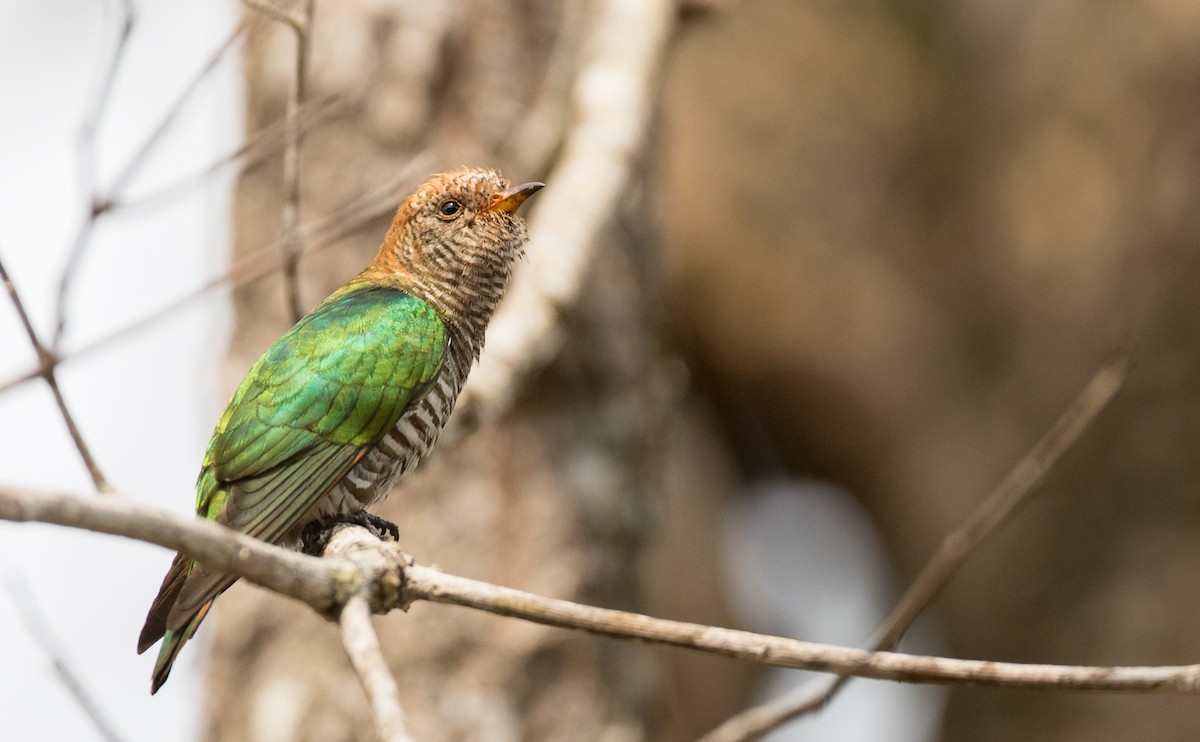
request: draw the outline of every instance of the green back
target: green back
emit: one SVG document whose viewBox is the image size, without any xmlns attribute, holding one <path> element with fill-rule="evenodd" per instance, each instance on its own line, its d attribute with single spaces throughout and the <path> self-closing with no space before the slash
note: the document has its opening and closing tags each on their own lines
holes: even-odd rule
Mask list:
<svg viewBox="0 0 1200 742">
<path fill-rule="evenodd" d="M 448 342 L 445 326 L 430 305 L 401 291 L 357 279 L 330 296 L 277 341 L 252 367 L 221 417 L 207 449 L 197 485 L 197 514 L 274 543 L 300 523 L 316 504 L 431 386 L 440 372 Z M 139 652 L 165 636 L 155 670 L 154 689 L 165 680 L 175 656 L 202 619 L 211 601 L 236 580 L 235 576 L 212 573 L 178 554 L 149 613 L 139 641 Z"/>
<path fill-rule="evenodd" d="M 198 483 L 197 514 L 267 540 L 278 540 L 353 466 L 370 445 L 381 439 L 397 422 L 406 409 L 429 389 L 442 366 L 447 340 L 445 326 L 429 304 L 400 291 L 353 282 L 331 296 L 280 338 L 253 366 L 222 415 L 208 447 Z"/>
</svg>

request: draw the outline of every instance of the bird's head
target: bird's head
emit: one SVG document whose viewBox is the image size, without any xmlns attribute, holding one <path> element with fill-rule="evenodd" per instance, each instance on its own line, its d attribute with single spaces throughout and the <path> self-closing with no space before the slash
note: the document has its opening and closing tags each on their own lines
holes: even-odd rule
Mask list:
<svg viewBox="0 0 1200 742">
<path fill-rule="evenodd" d="M 526 199 L 542 187 L 542 183 L 529 183 L 514 187 L 495 170 L 478 168 L 463 168 L 434 176 L 420 186 L 402 203 L 372 269 L 405 276 L 411 282 L 411 288 L 438 307 L 446 310 L 471 311 L 473 303 L 483 302 L 489 311 L 505 288 L 513 262 L 522 255 L 528 234 L 524 219 L 516 213 Z"/>
</svg>

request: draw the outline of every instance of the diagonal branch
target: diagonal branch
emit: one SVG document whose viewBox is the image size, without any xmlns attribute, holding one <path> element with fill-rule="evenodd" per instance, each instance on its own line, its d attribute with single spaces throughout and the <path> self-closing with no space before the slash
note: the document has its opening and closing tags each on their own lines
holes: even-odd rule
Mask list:
<svg viewBox="0 0 1200 742">
<path fill-rule="evenodd" d="M 53 352 L 45 347 L 39 338 L 31 322 L 21 298 L 1 259 L 0 262 L 0 278 L 15 307 L 28 338 L 38 358 L 39 367 L 36 374 L 44 379 L 50 388 L 58 408 L 76 448 L 98 491 L 107 493 L 112 489 L 100 470 L 69 410 L 58 384 L 55 372 L 57 360 Z"/>
<path fill-rule="evenodd" d="M 414 563 L 393 543 L 380 542 L 350 554 L 319 559 L 288 551 L 204 520 L 187 520 L 121 497 L 90 498 L 0 486 L 0 520 L 45 522 L 124 536 L 181 550 L 212 571 L 236 574 L 276 592 L 303 601 L 323 615 L 336 615 L 352 597 L 363 597 L 376 612 L 422 600 L 464 606 L 506 616 L 613 637 L 693 649 L 769 665 L 910 682 L 980 685 L 1011 688 L 1200 694 L 1200 665 L 1124 667 L 1071 666 L 980 661 L 869 651 L 663 619 L 553 599 L 448 574 Z"/>
<path fill-rule="evenodd" d="M 111 93 L 127 49 L 135 23 L 135 13 L 131 0 L 120 0 L 120 15 L 114 48 L 97 85 L 79 133 L 77 157 L 81 190 L 88 202 L 88 213 L 76 234 L 69 252 L 68 268 L 64 270 L 60 283 L 56 324 L 51 346 L 57 349 L 64 327 L 66 298 L 70 276 L 74 271 L 73 265 L 82 255 L 97 217 L 107 209 L 97 187 L 97 131 L 111 100 Z"/>
<path fill-rule="evenodd" d="M 283 179 L 284 201 L 282 213 L 284 263 L 283 269 L 287 290 L 288 305 L 294 323 L 306 313 L 300 293 L 298 262 L 303 249 L 300 219 L 301 154 L 304 131 L 300 124 L 299 115 L 306 93 L 315 0 L 304 0 L 300 15 L 286 14 L 263 0 L 242 0 L 247 6 L 285 24 L 293 30 L 296 44 L 295 67 L 286 105 L 285 122 L 285 145 L 283 167 Z"/>
<path fill-rule="evenodd" d="M 180 93 L 154 129 L 132 154 L 107 190 L 102 191 L 95 181 L 95 138 L 100 119 L 105 111 L 114 76 L 126 46 L 133 19 L 129 4 L 125 2 L 126 12 L 112 66 L 103 80 L 92 112 L 86 120 L 81 135 L 80 160 L 85 197 L 89 200 L 88 212 L 76 233 L 60 278 L 56 308 L 55 324 L 50 347 L 56 351 L 60 349 L 66 329 L 66 311 L 73 280 L 90 242 L 92 232 L 99 218 L 115 208 L 117 200 L 133 177 L 139 172 L 146 159 L 171 126 L 202 81 L 208 77 L 228 51 L 247 28 L 246 23 L 239 23 Z"/>
<path fill-rule="evenodd" d="M 240 161 L 243 171 L 248 169 L 283 151 L 285 147 L 283 132 L 285 121 L 275 121 L 263 127 L 246 138 L 239 146 L 214 160 L 199 170 L 186 175 L 151 192 L 114 201 L 113 209 L 121 209 L 127 213 L 131 210 L 155 205 L 187 193 L 228 165 Z M 345 113 L 345 109 L 336 98 L 331 97 L 307 105 L 299 114 L 300 124 L 306 133 L 327 123 L 339 115 Z"/>
<path fill-rule="evenodd" d="M 1108 405 L 1126 381 L 1130 360 L 1122 353 L 1105 362 L 1064 413 L 959 527 L 947 535 L 892 611 L 884 619 L 866 644 L 872 651 L 893 649 L 907 630 L 979 545 L 989 536 L 1026 500 L 1047 473 Z M 702 737 L 700 742 L 744 742 L 757 739 L 791 720 L 824 707 L 851 678 L 847 674 L 833 678 L 813 680 L 788 693 L 735 715 Z"/>
<path fill-rule="evenodd" d="M 375 220 L 395 210 L 398 194 L 410 189 L 418 173 L 428 168 L 431 159 L 427 152 L 421 152 L 410 160 L 392 180 L 354 199 L 343 208 L 316 220 L 305 228 L 305 251 L 314 253 L 327 248 Z M 278 243 L 273 244 L 233 262 L 226 271 L 150 314 L 118 328 L 77 348 L 67 355 L 55 355 L 50 362 L 52 368 L 88 355 L 121 338 L 126 337 L 168 317 L 221 286 L 237 288 L 261 279 L 279 269 L 285 257 L 273 249 Z M 0 394 L 43 375 L 43 370 L 39 366 L 0 383 Z"/>
<path fill-rule="evenodd" d="M 99 125 L 111 100 L 111 92 L 115 84 L 135 23 L 135 12 L 131 0 L 121 0 L 117 34 L 114 48 L 100 77 L 79 133 L 78 150 L 78 159 L 82 189 L 86 197 L 92 197 L 96 190 L 95 186 L 97 166 L 96 138 Z"/>
</svg>

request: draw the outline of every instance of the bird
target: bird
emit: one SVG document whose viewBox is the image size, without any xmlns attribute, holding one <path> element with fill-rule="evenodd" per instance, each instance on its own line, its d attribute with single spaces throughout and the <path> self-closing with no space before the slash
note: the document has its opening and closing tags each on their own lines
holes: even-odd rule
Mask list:
<svg viewBox="0 0 1200 742">
<path fill-rule="evenodd" d="M 297 548 L 306 529 L 344 519 L 397 534 L 395 526 L 365 511 L 388 495 L 393 483 L 431 450 L 482 347 L 486 328 L 528 240 L 528 227 L 516 211 L 544 183 L 532 182 L 512 187 L 497 170 L 482 168 L 464 168 L 433 176 L 402 201 L 374 261 L 289 329 L 252 365 L 219 419 L 205 453 L 196 485 L 196 515 L 271 543 Z M 214 601 L 238 576 L 211 572 L 182 552 L 176 554 L 149 611 L 138 641 L 139 655 L 162 639 L 152 676 L 151 694 L 162 688 L 180 651 L 208 613 Z"/>
</svg>

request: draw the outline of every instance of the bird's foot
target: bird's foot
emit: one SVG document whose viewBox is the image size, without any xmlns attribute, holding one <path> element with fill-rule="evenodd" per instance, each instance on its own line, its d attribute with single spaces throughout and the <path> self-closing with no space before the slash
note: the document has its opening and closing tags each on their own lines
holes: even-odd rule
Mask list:
<svg viewBox="0 0 1200 742">
<path fill-rule="evenodd" d="M 365 511 L 360 511 L 356 513 L 315 520 L 307 525 L 301 533 L 301 549 L 304 553 L 315 556 L 320 556 L 328 544 L 334 528 L 339 523 L 355 525 L 365 528 L 381 541 L 399 541 L 398 527 L 392 522 Z"/>
<path fill-rule="evenodd" d="M 320 557 L 327 546 L 331 536 L 332 523 L 318 519 L 307 524 L 301 532 L 301 551 L 307 555 Z"/>
<path fill-rule="evenodd" d="M 372 532 L 381 541 L 399 542 L 399 533 L 397 525 L 385 519 L 364 510 L 347 517 L 342 522 L 350 523 L 361 526 Z"/>
</svg>

